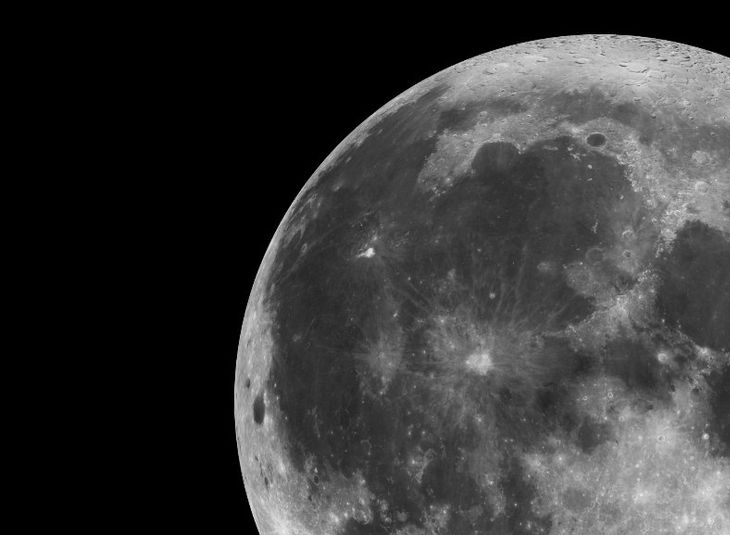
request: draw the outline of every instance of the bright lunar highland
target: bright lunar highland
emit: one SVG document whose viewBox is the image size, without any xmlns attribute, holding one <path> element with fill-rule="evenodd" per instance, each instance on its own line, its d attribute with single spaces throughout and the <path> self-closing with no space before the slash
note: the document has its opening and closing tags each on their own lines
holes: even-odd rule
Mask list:
<svg viewBox="0 0 730 535">
<path fill-rule="evenodd" d="M 274 235 L 251 292 L 243 325 L 235 378 L 235 421 L 241 467 L 251 509 L 261 535 L 635 535 L 730 535 L 730 58 L 688 46 L 643 37 L 582 35 L 523 43 L 470 59 L 424 80 L 374 113 L 333 151 L 306 183 Z"/>
</svg>

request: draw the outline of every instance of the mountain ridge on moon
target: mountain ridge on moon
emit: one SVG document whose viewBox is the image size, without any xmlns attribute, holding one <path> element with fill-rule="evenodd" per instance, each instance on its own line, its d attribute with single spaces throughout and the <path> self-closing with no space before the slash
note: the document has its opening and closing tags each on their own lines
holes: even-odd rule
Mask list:
<svg viewBox="0 0 730 535">
<path fill-rule="evenodd" d="M 251 291 L 242 331 L 235 380 L 235 420 L 241 466 L 250 506 L 261 534 L 368 535 L 636 533 L 722 535 L 730 532 L 730 256 L 730 59 L 694 47 L 639 37 L 596 35 L 534 41 L 487 53 L 440 72 L 403 93 L 364 122 L 328 156 L 294 201 L 272 240 Z"/>
</svg>

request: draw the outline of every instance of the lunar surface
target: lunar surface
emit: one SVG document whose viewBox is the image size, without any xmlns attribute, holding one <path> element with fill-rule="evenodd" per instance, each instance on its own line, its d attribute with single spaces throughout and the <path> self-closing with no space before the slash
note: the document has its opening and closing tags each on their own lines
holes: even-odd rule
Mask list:
<svg viewBox="0 0 730 535">
<path fill-rule="evenodd" d="M 273 237 L 253 287 L 243 323 L 235 380 L 235 419 L 241 468 L 251 509 L 262 535 L 673 534 L 730 535 L 730 59 L 704 50 L 647 38 L 599 35 L 548 39 L 505 48 L 465 61 L 418 84 L 378 110 L 337 147 L 304 186 Z"/>
</svg>

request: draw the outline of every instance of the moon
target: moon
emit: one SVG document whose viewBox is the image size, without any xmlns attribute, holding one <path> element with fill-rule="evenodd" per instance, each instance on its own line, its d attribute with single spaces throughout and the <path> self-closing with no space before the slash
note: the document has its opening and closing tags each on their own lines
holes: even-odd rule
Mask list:
<svg viewBox="0 0 730 535">
<path fill-rule="evenodd" d="M 308 535 L 635 534 L 730 534 L 730 59 L 698 48 L 654 39 L 609 35 L 581 35 L 523 43 L 472 58 L 427 78 L 382 107 L 340 143 L 306 183 L 273 236 L 254 283 L 243 322 L 235 376 L 235 423 L 240 463 L 249 503 L 260 533 Z"/>
</svg>

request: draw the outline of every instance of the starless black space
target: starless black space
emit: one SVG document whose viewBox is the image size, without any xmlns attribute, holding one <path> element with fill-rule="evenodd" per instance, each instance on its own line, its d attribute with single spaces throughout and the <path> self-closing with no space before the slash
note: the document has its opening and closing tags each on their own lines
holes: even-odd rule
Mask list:
<svg viewBox="0 0 730 535">
<path fill-rule="evenodd" d="M 247 502 L 237 456 L 233 417 L 233 382 L 238 340 L 247 300 L 257 269 L 274 231 L 302 186 L 333 148 L 361 122 L 394 97 L 425 78 L 460 61 L 500 47 L 546 37 L 584 33 L 616 33 L 647 36 L 685 43 L 726 55 L 730 53 L 722 33 L 633 25 L 551 25 L 537 30 L 524 28 L 517 22 L 479 27 L 478 20 L 473 28 L 430 32 L 388 28 L 383 31 L 330 31 L 326 28 L 307 28 L 297 32 L 275 31 L 264 40 L 248 38 L 214 62 L 216 72 L 228 62 L 228 67 L 247 74 L 243 83 L 234 75 L 223 75 L 224 89 L 205 89 L 206 98 L 212 99 L 210 113 L 201 121 L 210 130 L 201 157 L 210 162 L 209 173 L 186 191 L 183 227 L 196 247 L 189 252 L 194 291 L 200 348 L 195 349 L 199 374 L 189 386 L 192 396 L 185 406 L 194 406 L 195 434 L 189 460 L 197 481 L 186 493 L 186 498 L 215 525 L 224 525 L 237 532 L 256 532 Z M 450 24 L 448 16 L 434 19 L 434 24 Z"/>
</svg>

